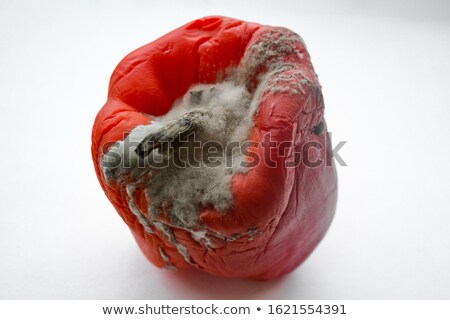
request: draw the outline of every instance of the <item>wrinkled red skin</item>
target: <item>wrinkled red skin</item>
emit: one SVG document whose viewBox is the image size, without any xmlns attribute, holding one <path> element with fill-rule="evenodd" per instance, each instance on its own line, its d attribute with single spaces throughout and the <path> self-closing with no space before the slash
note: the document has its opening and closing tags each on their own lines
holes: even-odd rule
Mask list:
<svg viewBox="0 0 450 320">
<path fill-rule="evenodd" d="M 194 21 L 131 53 L 121 61 L 111 77 L 108 99 L 96 118 L 92 134 L 92 154 L 97 176 L 107 196 L 130 229 L 145 256 L 157 267 L 166 266 L 158 250 L 162 246 L 170 259 L 170 263 L 179 269 L 192 268 L 162 233 L 157 230 L 152 234 L 147 233 L 128 207 L 124 187 L 106 183 L 99 164 L 102 156 L 115 141 L 122 140 L 126 134 L 138 125 L 147 124 L 151 121 L 144 113 L 156 116 L 164 114 L 170 109 L 176 99 L 182 96 L 195 83 L 216 83 L 219 74 L 230 67 L 239 65 L 246 50 L 274 27 L 260 25 L 223 17 L 208 17 Z M 337 179 L 334 164 L 312 168 L 302 165 L 287 169 L 283 161 L 292 156 L 292 150 L 286 152 L 289 156 L 281 156 L 272 148 L 272 156 L 277 164 L 276 168 L 269 167 L 262 162 L 244 174 L 236 174 L 232 180 L 232 191 L 234 198 L 234 208 L 225 214 L 211 209 L 203 209 L 200 216 L 202 225 L 228 237 L 256 228 L 260 232 L 257 236 L 243 235 L 239 239 L 229 241 L 212 236 L 215 248 L 209 249 L 193 239 L 188 231 L 173 228 L 175 238 L 187 248 L 198 269 L 220 276 L 265 280 L 279 277 L 291 271 L 304 261 L 323 237 L 330 224 L 335 211 L 337 192 Z M 285 57 L 299 64 L 299 69 L 315 86 L 305 86 L 304 94 L 293 95 L 278 93 L 267 93 L 254 119 L 255 124 L 250 133 L 250 140 L 262 141 L 265 134 L 270 133 L 274 142 L 295 141 L 294 151 L 300 151 L 304 142 L 315 141 L 326 147 L 318 152 L 320 158 L 325 160 L 325 155 L 331 156 L 331 145 L 327 140 L 326 125 L 323 134 L 315 135 L 313 129 L 323 118 L 323 102 L 319 84 L 305 47 L 300 41 L 295 45 L 303 54 L 302 60 L 293 55 Z M 142 189 L 135 192 L 135 202 L 141 210 L 146 213 L 148 204 Z M 256 152 L 263 158 L 263 148 L 254 148 Z M 283 107 L 272 108 L 273 104 Z"/>
</svg>

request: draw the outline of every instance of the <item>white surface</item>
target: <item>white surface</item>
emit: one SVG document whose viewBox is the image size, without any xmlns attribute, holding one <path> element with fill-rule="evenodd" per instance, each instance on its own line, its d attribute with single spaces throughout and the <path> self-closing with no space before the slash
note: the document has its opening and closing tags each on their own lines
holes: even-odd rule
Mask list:
<svg viewBox="0 0 450 320">
<path fill-rule="evenodd" d="M 331 299 L 366 298 L 450 298 L 450 207 L 448 197 L 450 193 L 449 143 L 450 129 L 450 12 L 447 1 L 400 1 L 388 8 L 388 2 L 360 1 L 317 3 L 278 0 L 261 4 L 241 1 L 191 1 L 181 4 L 164 1 L 156 6 L 144 1 L 83 1 L 71 4 L 59 1 L 1 2 L 0 7 L 0 134 L 4 145 L 1 158 L 0 207 L 0 298 L 196 299 L 201 298 Z M 341 154 L 349 166 L 338 168 L 340 189 L 337 215 L 325 239 L 302 267 L 286 277 L 271 283 L 221 279 L 194 272 L 172 273 L 159 270 L 148 263 L 139 251 L 127 228 L 104 196 L 96 179 L 90 157 L 90 131 L 96 114 L 104 102 L 110 74 L 123 56 L 132 50 L 195 18 L 211 14 L 222 14 L 267 24 L 286 26 L 301 34 L 308 46 L 325 95 L 327 121 L 335 141 L 348 140 Z"/>
</svg>

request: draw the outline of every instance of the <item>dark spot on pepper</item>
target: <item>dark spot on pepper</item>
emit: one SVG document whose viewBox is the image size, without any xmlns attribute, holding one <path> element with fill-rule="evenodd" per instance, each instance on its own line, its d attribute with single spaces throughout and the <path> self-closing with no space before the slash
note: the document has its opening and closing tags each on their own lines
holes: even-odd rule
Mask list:
<svg viewBox="0 0 450 320">
<path fill-rule="evenodd" d="M 319 124 L 314 127 L 314 134 L 316 134 L 318 136 L 322 133 L 324 129 L 324 124 L 322 120 Z"/>
</svg>

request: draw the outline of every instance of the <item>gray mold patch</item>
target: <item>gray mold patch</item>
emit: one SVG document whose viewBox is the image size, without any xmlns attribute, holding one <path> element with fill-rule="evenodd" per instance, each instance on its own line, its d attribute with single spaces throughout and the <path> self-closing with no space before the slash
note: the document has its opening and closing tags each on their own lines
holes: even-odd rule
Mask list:
<svg viewBox="0 0 450 320">
<path fill-rule="evenodd" d="M 231 192 L 231 178 L 234 173 L 244 171 L 244 167 L 239 165 L 244 159 L 243 155 L 238 148 L 230 150 L 226 147 L 233 143 L 240 145 L 247 139 L 253 114 L 249 114 L 250 96 L 244 87 L 230 82 L 226 82 L 216 85 L 203 85 L 192 88 L 171 112 L 158 121 L 164 124 L 188 112 L 201 109 L 202 113 L 199 120 L 200 126 L 196 131 L 186 142 L 181 144 L 171 157 L 181 160 L 176 163 L 170 162 L 169 166 L 160 170 L 155 170 L 148 184 L 146 191 L 151 203 L 149 210 L 152 217 L 157 217 L 161 210 L 168 212 L 172 223 L 180 227 L 194 228 L 198 223 L 198 218 L 201 208 L 211 206 L 220 212 L 224 212 L 233 206 L 233 198 Z M 205 148 L 210 145 L 214 148 L 214 155 L 220 154 L 211 162 L 211 153 Z"/>
<path fill-rule="evenodd" d="M 166 235 L 187 262 L 194 264 L 187 250 L 173 235 L 172 227 L 183 229 L 191 232 L 192 238 L 207 247 L 211 247 L 212 243 L 207 235 L 222 237 L 201 225 L 198 218 L 202 208 L 211 207 L 225 214 L 234 206 L 231 188 L 231 180 L 234 174 L 244 174 L 248 169 L 245 165 L 245 152 L 240 151 L 240 145 L 248 139 L 253 123 L 254 116 L 267 93 L 279 93 L 292 95 L 305 94 L 304 86 L 314 84 L 301 73 L 298 62 L 286 58 L 292 56 L 302 60 L 307 52 L 300 50 L 304 45 L 300 37 L 288 29 L 277 28 L 263 34 L 248 50 L 239 67 L 229 72 L 232 76 L 226 81 L 211 85 L 194 85 L 182 98 L 178 100 L 167 114 L 156 118 L 149 115 L 154 121 L 148 125 L 139 126 L 132 130 L 125 139 L 116 143 L 102 159 L 101 165 L 105 179 L 109 183 L 115 182 L 128 189 L 128 205 L 148 233 L 156 228 Z M 185 140 L 178 143 L 176 148 L 167 150 L 163 147 L 152 149 L 143 157 L 136 154 L 136 147 L 145 139 L 179 119 L 195 112 L 196 130 Z M 141 212 L 134 203 L 133 194 L 137 184 L 144 187 L 149 204 L 148 212 Z M 236 235 L 236 239 L 245 236 L 253 237 L 258 235 L 257 230 L 251 233 Z M 247 87 L 258 76 L 258 85 L 255 89 Z M 167 212 L 169 221 L 164 222 L 160 218 L 161 212 Z M 154 165 L 168 161 L 168 165 L 159 167 Z M 225 240 L 235 241 L 233 237 Z M 205 145 L 212 148 L 205 150 Z M 181 162 L 173 163 L 178 158 Z M 163 258 L 165 252 L 160 252 Z"/>
<path fill-rule="evenodd" d="M 148 213 L 156 220 L 161 211 L 169 212 L 170 223 L 176 226 L 192 229 L 198 224 L 198 216 L 202 207 L 212 207 L 223 213 L 234 206 L 230 183 L 232 174 L 246 172 L 245 155 L 239 147 L 248 139 L 254 113 L 250 110 L 251 96 L 242 85 L 232 82 L 224 82 L 216 85 L 198 85 L 191 88 L 184 97 L 177 102 L 169 113 L 157 119 L 150 125 L 137 127 L 128 135 L 126 139 L 115 144 L 103 158 L 102 167 L 107 182 L 115 181 L 129 185 L 129 181 L 138 181 L 145 186 L 147 195 L 151 202 Z M 173 120 L 193 111 L 201 111 L 198 120 L 199 126 L 197 130 L 168 154 L 157 148 L 142 160 L 135 151 L 138 144 L 148 135 L 162 128 Z M 155 159 L 159 161 L 163 159 L 169 160 L 166 167 L 153 167 Z M 133 201 L 128 201 L 134 213 L 140 218 Z M 124 159 L 116 166 L 119 158 Z"/>
<path fill-rule="evenodd" d="M 124 140 L 119 141 L 114 144 L 103 157 L 101 161 L 101 167 L 105 178 L 108 183 L 118 182 L 121 183 L 131 176 L 135 181 L 144 171 L 144 166 L 135 151 L 138 144 L 149 134 L 161 128 L 161 124 L 158 122 L 154 122 L 148 125 L 140 125 L 133 129 Z"/>
<path fill-rule="evenodd" d="M 299 35 L 286 28 L 275 28 L 265 33 L 255 42 L 251 45 L 243 60 L 243 63 L 245 70 L 247 81 L 252 79 L 260 72 L 264 72 L 259 76 L 266 77 L 273 72 L 278 73 L 297 65 L 298 64 L 291 65 L 286 60 L 287 57 L 293 54 L 297 56 L 296 57 L 300 62 L 306 54 L 297 48 L 299 43 L 306 49 L 302 40 Z"/>
</svg>

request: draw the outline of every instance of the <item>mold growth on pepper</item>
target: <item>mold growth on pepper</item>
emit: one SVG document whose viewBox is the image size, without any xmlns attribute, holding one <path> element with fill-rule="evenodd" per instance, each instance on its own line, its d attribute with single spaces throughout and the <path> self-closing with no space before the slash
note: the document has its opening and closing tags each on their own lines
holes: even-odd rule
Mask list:
<svg viewBox="0 0 450 320">
<path fill-rule="evenodd" d="M 251 96 L 243 86 L 232 82 L 224 82 L 216 85 L 196 85 L 177 102 L 169 113 L 154 120 L 150 125 L 138 127 L 130 133 L 126 139 L 114 145 L 104 157 L 102 163 L 103 173 L 108 181 L 127 181 L 127 176 L 135 180 L 145 176 L 146 194 L 152 200 L 148 210 L 152 217 L 157 217 L 161 211 L 169 211 L 170 223 L 180 227 L 192 228 L 197 225 L 201 207 L 212 206 L 220 212 L 224 212 L 234 206 L 230 183 L 232 175 L 237 172 L 245 172 L 247 168 L 240 163 L 246 160 L 240 148 L 229 148 L 234 144 L 240 145 L 247 139 L 252 123 L 253 114 L 250 109 Z M 117 157 L 127 158 L 128 167 L 111 165 Z M 205 152 L 207 148 L 213 148 L 215 153 Z"/>
<path fill-rule="evenodd" d="M 308 53 L 298 50 L 298 43 L 304 44 L 298 35 L 285 28 L 277 28 L 265 33 L 250 47 L 237 68 L 227 73 L 231 75 L 228 80 L 217 84 L 202 84 L 193 86 L 178 100 L 167 114 L 159 117 L 150 117 L 154 120 L 148 125 L 138 126 L 122 141 L 117 142 L 102 159 L 101 165 L 105 179 L 110 183 L 115 182 L 127 186 L 127 190 L 134 190 L 134 182 L 145 186 L 146 198 L 151 199 L 148 211 L 143 213 L 134 205 L 133 194 L 128 194 L 128 205 L 147 230 L 151 230 L 143 217 L 148 216 L 150 221 L 158 221 L 161 212 L 167 212 L 170 225 L 189 230 L 197 230 L 199 225 L 198 217 L 202 208 L 211 206 L 221 213 L 233 208 L 233 198 L 230 185 L 232 176 L 237 173 L 244 173 L 249 169 L 244 165 L 246 158 L 240 147 L 248 138 L 253 124 L 253 119 L 262 101 L 267 93 L 274 94 L 279 93 L 293 95 L 304 94 L 303 86 L 312 84 L 298 68 L 298 62 L 292 62 L 289 56 L 294 56 L 293 61 L 301 60 Z M 249 87 L 250 79 L 257 79 L 258 83 L 256 88 Z M 216 151 L 212 161 L 210 155 L 208 147 Z"/>
<path fill-rule="evenodd" d="M 323 116 L 324 106 L 320 84 L 303 41 L 297 34 L 285 28 L 261 25 L 225 17 L 206 17 L 193 21 L 130 53 L 118 65 L 111 78 L 107 101 L 95 120 L 92 138 L 92 154 L 97 175 L 104 191 L 134 235 L 145 256 L 156 266 L 181 269 L 195 268 L 215 275 L 253 279 L 273 279 L 291 271 L 307 257 L 323 236 L 331 221 L 336 205 L 336 176 L 334 167 L 309 168 L 301 163 L 294 168 L 283 165 L 306 141 L 326 142 L 326 125 Z M 265 138 L 270 135 L 278 143 L 289 142 L 289 150 L 276 158 L 277 166 L 265 166 Z M 317 153 L 323 157 L 332 145 L 328 144 Z M 241 151 L 238 145 L 243 146 L 253 148 Z"/>
</svg>

